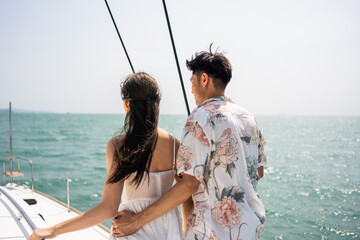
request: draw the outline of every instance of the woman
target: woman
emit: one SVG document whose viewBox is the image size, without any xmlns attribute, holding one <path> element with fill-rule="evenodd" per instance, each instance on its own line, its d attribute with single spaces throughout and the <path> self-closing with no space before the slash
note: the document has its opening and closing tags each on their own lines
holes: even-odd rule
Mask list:
<svg viewBox="0 0 360 240">
<path fill-rule="evenodd" d="M 106 162 L 107 174 L 101 203 L 76 217 L 68 220 L 46 229 L 38 229 L 34 231 L 29 240 L 35 240 L 47 238 L 53 238 L 60 234 L 90 227 L 115 216 L 118 210 L 129 210 L 137 212 L 142 210 L 155 201 L 171 188 L 175 174 L 175 154 L 179 146 L 179 141 L 168 133 L 157 127 L 158 123 L 160 97 L 160 92 L 157 82 L 148 74 L 141 72 L 128 76 L 121 86 L 121 93 L 126 114 L 125 122 L 122 135 L 117 136 L 109 140 L 106 147 Z M 115 238 L 111 235 L 109 239 L 182 239 L 182 233 L 177 208 L 142 227 L 139 231 L 129 237 L 121 238 Z"/>
</svg>

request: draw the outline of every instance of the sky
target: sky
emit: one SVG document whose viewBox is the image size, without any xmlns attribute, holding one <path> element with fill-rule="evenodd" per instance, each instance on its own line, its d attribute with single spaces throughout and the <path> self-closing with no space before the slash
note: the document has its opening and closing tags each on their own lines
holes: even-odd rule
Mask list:
<svg viewBox="0 0 360 240">
<path fill-rule="evenodd" d="M 167 6 L 190 108 L 196 107 L 191 91 L 190 74 L 184 63 L 196 52 L 208 50 L 210 44 L 228 57 L 233 67 L 233 77 L 225 93 L 237 103 L 257 115 L 360 115 L 360 0 L 275 0 L 269 1 L 217 0 L 166 0 Z M 13 108 L 60 113 L 124 113 L 123 106 L 120 96 L 120 83 L 131 71 L 105 4 L 103 0 L 0 0 L 0 109 L 7 108 L 10 100 Z M 110 6 L 135 70 L 148 72 L 158 81 L 162 91 L 161 114 L 187 114 L 161 0 L 107 0 Z"/>
</svg>

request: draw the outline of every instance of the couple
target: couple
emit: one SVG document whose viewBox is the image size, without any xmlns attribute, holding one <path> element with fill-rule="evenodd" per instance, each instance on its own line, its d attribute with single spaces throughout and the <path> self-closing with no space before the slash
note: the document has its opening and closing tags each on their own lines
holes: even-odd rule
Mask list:
<svg viewBox="0 0 360 240">
<path fill-rule="evenodd" d="M 136 73 L 128 76 L 121 86 L 121 93 L 126 114 L 123 134 L 110 139 L 106 148 L 106 160 L 107 174 L 101 203 L 78 216 L 46 229 L 36 229 L 29 240 L 53 238 L 60 234 L 93 226 L 114 216 L 110 239 L 245 239 L 258 239 L 265 220 L 265 210 L 257 191 L 257 182 L 263 175 L 263 167 L 267 157 L 265 141 L 253 115 L 224 96 L 225 89 L 232 76 L 232 68 L 227 58 L 222 53 L 211 53 L 211 47 L 209 52 L 204 51 L 199 53 L 186 62 L 188 69 L 192 71 L 191 84 L 197 107 L 188 118 L 181 137 L 181 142 L 165 131 L 157 127 L 159 111 L 160 91 L 155 79 L 145 73 Z M 183 222 L 181 229 L 177 208 L 180 204 Z M 176 184 L 172 186 L 175 177 Z"/>
</svg>

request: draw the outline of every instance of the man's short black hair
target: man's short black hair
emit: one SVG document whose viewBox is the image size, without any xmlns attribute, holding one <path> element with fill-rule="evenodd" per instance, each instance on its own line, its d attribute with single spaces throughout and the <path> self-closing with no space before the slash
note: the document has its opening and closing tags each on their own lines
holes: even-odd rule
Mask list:
<svg viewBox="0 0 360 240">
<path fill-rule="evenodd" d="M 197 73 L 204 72 L 214 79 L 214 83 L 215 87 L 219 87 L 225 89 L 230 80 L 232 76 L 232 69 L 231 65 L 229 61 L 223 54 L 216 51 L 213 54 L 211 50 L 212 43 L 209 48 L 209 52 L 205 51 L 202 51 L 198 53 L 195 53 L 195 57 L 192 56 L 191 60 L 186 60 L 186 65 L 189 70 L 196 74 Z"/>
</svg>

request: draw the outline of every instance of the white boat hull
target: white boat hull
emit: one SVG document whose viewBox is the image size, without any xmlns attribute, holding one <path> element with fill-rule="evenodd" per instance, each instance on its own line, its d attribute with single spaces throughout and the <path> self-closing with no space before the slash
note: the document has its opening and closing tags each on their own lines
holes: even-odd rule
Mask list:
<svg viewBox="0 0 360 240">
<path fill-rule="evenodd" d="M 65 204 L 42 193 L 37 191 L 32 191 L 27 187 L 8 184 L 6 187 L 0 187 L 9 194 L 24 210 L 38 228 L 47 227 L 76 216 L 81 213 L 72 207 L 70 213 Z M 18 209 L 4 194 L 0 193 L 0 239 L 19 240 L 28 239 L 32 231 L 32 230 L 24 217 L 22 217 Z M 54 239 L 63 240 L 78 240 L 82 239 L 91 240 L 96 240 L 109 239 L 109 229 L 101 225 L 86 229 L 61 235 Z M 33 205 L 28 205 L 23 199 L 34 199 L 37 203 Z"/>
</svg>

